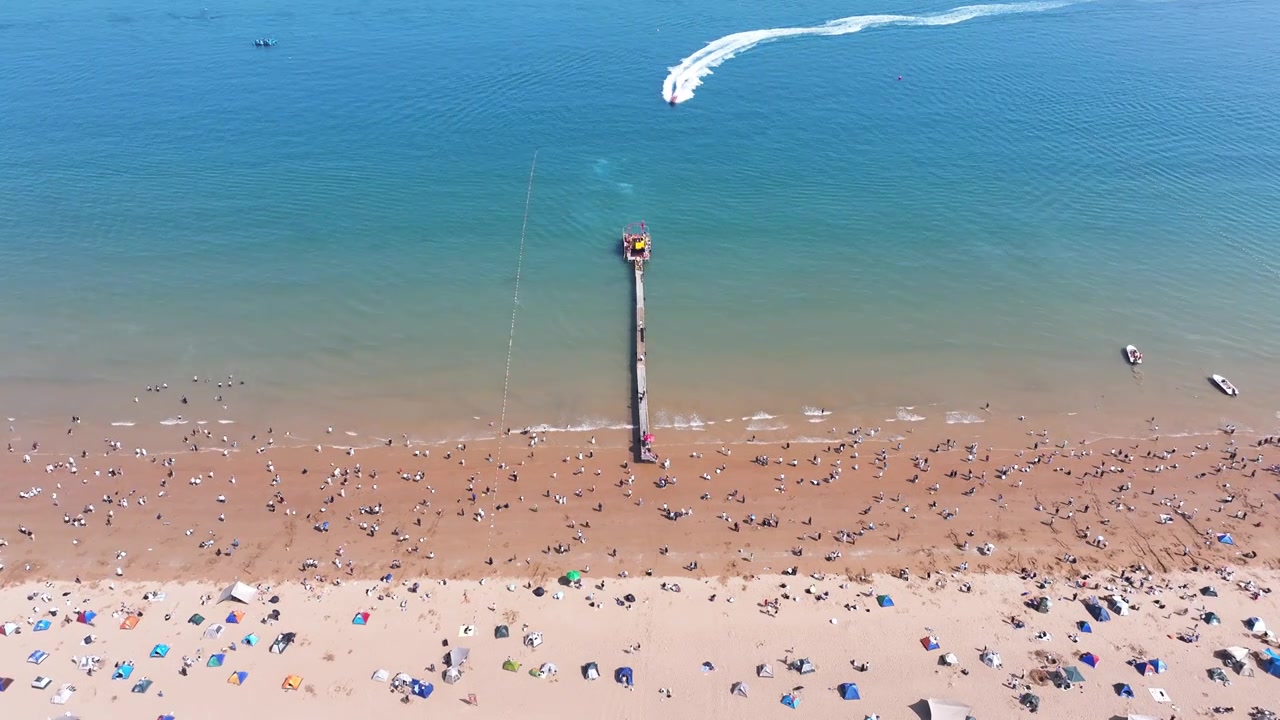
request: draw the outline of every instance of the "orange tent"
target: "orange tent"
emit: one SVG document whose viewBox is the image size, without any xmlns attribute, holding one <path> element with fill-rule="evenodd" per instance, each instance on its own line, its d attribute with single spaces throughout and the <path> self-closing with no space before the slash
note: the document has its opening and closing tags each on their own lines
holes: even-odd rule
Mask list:
<svg viewBox="0 0 1280 720">
<path fill-rule="evenodd" d="M 132 630 L 137 626 L 141 618 L 137 615 L 128 615 L 120 625 L 120 629 L 125 630 Z"/>
<path fill-rule="evenodd" d="M 282 685 L 282 689 L 289 690 L 298 690 L 300 687 L 303 680 L 301 676 L 295 675 L 289 675 Z"/>
</svg>

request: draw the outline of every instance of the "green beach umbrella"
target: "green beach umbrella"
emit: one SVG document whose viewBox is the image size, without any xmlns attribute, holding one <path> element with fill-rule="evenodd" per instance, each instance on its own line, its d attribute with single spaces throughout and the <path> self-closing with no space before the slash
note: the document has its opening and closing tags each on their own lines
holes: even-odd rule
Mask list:
<svg viewBox="0 0 1280 720">
<path fill-rule="evenodd" d="M 571 570 L 566 573 L 566 579 L 570 582 L 576 582 L 580 580 L 581 576 L 580 572 L 576 570 Z"/>
</svg>

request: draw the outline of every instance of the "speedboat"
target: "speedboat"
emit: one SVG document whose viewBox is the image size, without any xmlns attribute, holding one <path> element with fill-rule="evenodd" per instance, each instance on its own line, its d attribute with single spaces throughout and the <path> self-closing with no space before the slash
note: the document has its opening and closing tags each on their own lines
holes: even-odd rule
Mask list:
<svg viewBox="0 0 1280 720">
<path fill-rule="evenodd" d="M 1228 379 L 1221 375 L 1217 374 L 1213 374 L 1210 379 L 1223 393 L 1229 396 L 1239 396 L 1239 391 Z"/>
<path fill-rule="evenodd" d="M 1128 362 L 1132 365 L 1141 364 L 1143 359 L 1143 355 L 1134 345 L 1130 344 L 1125 347 L 1125 352 Z"/>
<path fill-rule="evenodd" d="M 277 39 L 273 38 L 262 38 L 254 40 L 253 44 L 257 47 L 271 47 L 277 45 Z"/>
</svg>

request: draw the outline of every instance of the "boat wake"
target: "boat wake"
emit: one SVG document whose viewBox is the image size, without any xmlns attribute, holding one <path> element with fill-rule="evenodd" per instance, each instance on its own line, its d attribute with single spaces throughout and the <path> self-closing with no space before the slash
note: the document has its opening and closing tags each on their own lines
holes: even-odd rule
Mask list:
<svg viewBox="0 0 1280 720">
<path fill-rule="evenodd" d="M 962 6 L 944 13 L 929 15 L 864 15 L 836 19 L 818 26 L 754 30 L 731 34 L 713 41 L 671 68 L 663 84 L 663 100 L 673 104 L 683 102 L 693 97 L 695 88 L 717 67 L 734 56 L 759 44 L 789 37 L 808 36 L 835 36 L 855 33 L 868 28 L 890 25 L 925 26 L 942 26 L 955 24 L 982 17 L 1048 11 L 1074 4 L 1081 0 L 1050 0 L 1047 1 Z"/>
</svg>

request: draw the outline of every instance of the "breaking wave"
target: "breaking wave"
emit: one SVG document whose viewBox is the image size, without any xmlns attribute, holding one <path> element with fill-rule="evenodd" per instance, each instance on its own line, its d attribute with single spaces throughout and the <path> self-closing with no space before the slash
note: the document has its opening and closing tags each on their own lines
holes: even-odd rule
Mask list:
<svg viewBox="0 0 1280 720">
<path fill-rule="evenodd" d="M 922 26 L 946 26 L 977 18 L 1000 15 L 1049 11 L 1074 4 L 1081 0 L 1053 0 L 1042 2 L 1011 3 L 961 6 L 944 13 L 929 15 L 870 15 L 854 16 L 833 20 L 818 26 L 766 29 L 741 32 L 725 36 L 711 42 L 670 69 L 663 83 L 663 101 L 683 102 L 693 97 L 695 88 L 717 67 L 734 56 L 759 44 L 789 37 L 808 36 L 834 36 L 850 34 L 872 27 L 891 25 Z"/>
</svg>

